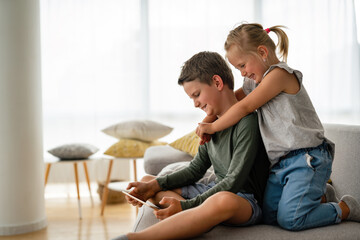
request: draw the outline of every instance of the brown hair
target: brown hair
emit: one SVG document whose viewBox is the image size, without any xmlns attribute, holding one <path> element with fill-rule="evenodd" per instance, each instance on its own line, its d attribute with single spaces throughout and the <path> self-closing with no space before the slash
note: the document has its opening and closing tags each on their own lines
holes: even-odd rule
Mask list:
<svg viewBox="0 0 360 240">
<path fill-rule="evenodd" d="M 181 73 L 178 80 L 178 84 L 182 85 L 186 82 L 197 80 L 201 82 L 206 84 L 211 85 L 213 76 L 216 75 L 220 76 L 222 79 L 224 84 L 228 86 L 232 91 L 234 87 L 234 78 L 232 72 L 230 68 L 224 59 L 219 53 L 213 52 L 204 51 L 196 54 L 184 63 L 182 67 Z"/>
<path fill-rule="evenodd" d="M 279 48 L 279 53 L 284 62 L 288 61 L 287 60 L 289 44 L 288 38 L 285 32 L 280 28 L 286 28 L 285 26 L 277 25 L 264 30 L 261 24 L 253 23 L 249 24 L 241 24 L 241 25 L 230 31 L 224 46 L 227 52 L 232 45 L 236 45 L 240 51 L 247 53 L 252 53 L 257 52 L 257 47 L 264 44 L 268 49 L 270 58 L 276 57 L 276 48 Z M 275 44 L 268 34 L 270 31 L 275 33 L 278 38 L 278 43 L 275 47 Z"/>
</svg>

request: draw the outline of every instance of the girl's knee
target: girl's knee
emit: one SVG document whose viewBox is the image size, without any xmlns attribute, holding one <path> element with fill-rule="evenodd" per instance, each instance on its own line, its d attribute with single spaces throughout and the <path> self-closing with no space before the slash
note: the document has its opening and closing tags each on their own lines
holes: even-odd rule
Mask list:
<svg viewBox="0 0 360 240">
<path fill-rule="evenodd" d="M 294 212 L 293 211 L 285 210 L 279 210 L 277 218 L 278 225 L 285 229 L 291 231 L 296 231 L 303 230 L 304 228 L 304 222 L 305 216 L 301 217 L 296 217 Z"/>
</svg>

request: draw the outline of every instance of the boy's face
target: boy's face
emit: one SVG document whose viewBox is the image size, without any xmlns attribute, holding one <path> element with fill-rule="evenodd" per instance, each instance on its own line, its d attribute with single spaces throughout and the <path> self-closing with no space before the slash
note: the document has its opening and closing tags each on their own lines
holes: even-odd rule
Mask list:
<svg viewBox="0 0 360 240">
<path fill-rule="evenodd" d="M 219 115 L 221 112 L 218 95 L 219 97 L 219 91 L 213 82 L 210 86 L 208 84 L 202 83 L 198 80 L 188 82 L 184 82 L 183 87 L 188 96 L 194 101 L 194 106 L 201 109 L 209 116 L 215 115 Z"/>
</svg>

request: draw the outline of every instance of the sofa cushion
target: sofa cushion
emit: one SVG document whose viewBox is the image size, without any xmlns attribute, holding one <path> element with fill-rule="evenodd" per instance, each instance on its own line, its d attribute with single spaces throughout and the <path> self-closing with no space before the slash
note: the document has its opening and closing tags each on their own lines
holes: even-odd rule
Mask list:
<svg viewBox="0 0 360 240">
<path fill-rule="evenodd" d="M 295 232 L 284 230 L 277 226 L 265 225 L 261 224 L 247 227 L 232 227 L 220 225 L 212 229 L 206 233 L 191 239 L 210 239 L 233 240 L 241 239 L 242 240 L 277 240 L 300 239 L 306 240 L 311 239 L 337 240 L 340 239 L 359 239 L 360 233 L 360 223 L 352 222 L 342 222 L 344 223 L 329 226 L 316 228 Z M 138 232 L 160 221 L 155 217 L 151 208 L 144 206 L 139 209 L 138 215 L 133 228 L 133 232 Z"/>
<path fill-rule="evenodd" d="M 169 164 L 168 166 L 164 167 L 158 175 L 159 176 L 164 176 L 180 170 L 186 167 L 191 163 L 189 162 L 177 162 L 175 163 Z M 213 167 L 210 167 L 205 174 L 198 182 L 202 183 L 207 185 L 208 184 L 216 179 L 216 176 L 214 172 Z"/>
<path fill-rule="evenodd" d="M 177 162 L 186 161 L 190 161 L 194 158 L 191 155 L 173 148 L 173 147 L 172 147 L 168 145 L 164 146 L 156 146 L 150 147 L 145 151 L 144 156 L 144 167 L 145 171 L 147 174 L 156 175 L 166 166 L 172 163 Z"/>
</svg>

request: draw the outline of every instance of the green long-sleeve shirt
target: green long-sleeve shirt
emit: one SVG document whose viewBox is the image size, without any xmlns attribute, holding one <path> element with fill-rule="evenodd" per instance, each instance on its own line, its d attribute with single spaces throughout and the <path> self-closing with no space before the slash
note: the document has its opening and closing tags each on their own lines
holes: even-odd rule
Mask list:
<svg viewBox="0 0 360 240">
<path fill-rule="evenodd" d="M 210 142 L 200 146 L 197 154 L 191 162 L 189 166 L 181 170 L 165 176 L 156 178 L 162 190 L 168 190 L 190 185 L 201 179 L 211 165 L 213 165 L 216 178 L 216 184 L 214 187 L 192 199 L 181 201 L 181 205 L 183 210 L 197 206 L 204 202 L 207 198 L 216 193 L 222 191 L 229 191 L 235 193 L 240 192 L 253 194 L 261 206 L 269 169 L 269 162 L 261 138 L 258 126 L 257 114 L 252 113 L 240 120 L 236 125 L 214 134 Z"/>
</svg>

